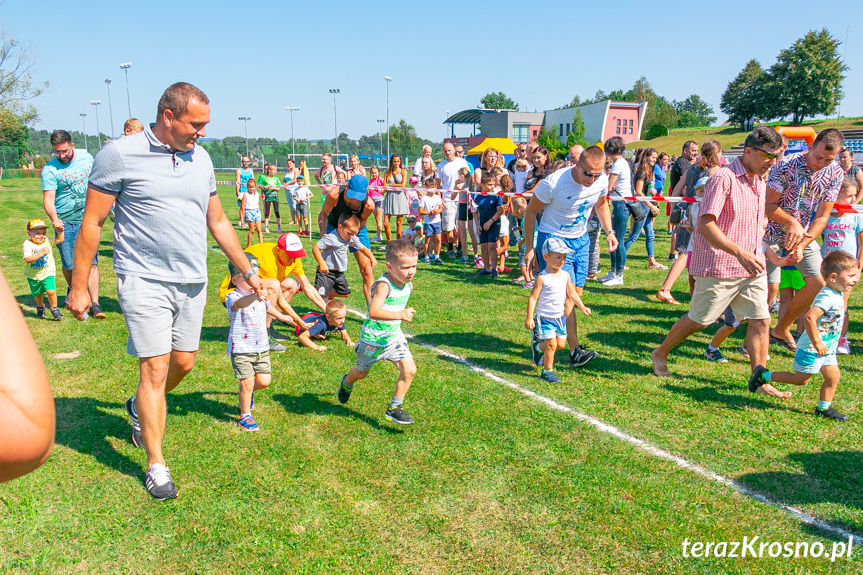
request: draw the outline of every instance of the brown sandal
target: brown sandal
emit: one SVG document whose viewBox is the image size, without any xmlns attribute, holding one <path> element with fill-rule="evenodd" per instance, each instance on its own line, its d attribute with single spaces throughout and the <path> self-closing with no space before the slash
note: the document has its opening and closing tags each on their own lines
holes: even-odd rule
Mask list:
<svg viewBox="0 0 863 575">
<path fill-rule="evenodd" d="M 680 305 L 680 302 L 675 299 L 671 296 L 669 291 L 669 296 L 663 296 L 662 293 L 663 290 L 657 290 L 656 296 L 659 301 L 673 305 Z"/>
</svg>

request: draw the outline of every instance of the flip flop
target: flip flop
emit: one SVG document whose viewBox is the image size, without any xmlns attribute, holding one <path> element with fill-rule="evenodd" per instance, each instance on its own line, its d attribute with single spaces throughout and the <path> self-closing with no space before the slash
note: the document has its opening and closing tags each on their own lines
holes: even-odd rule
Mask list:
<svg viewBox="0 0 863 575">
<path fill-rule="evenodd" d="M 662 290 L 656 291 L 656 296 L 659 301 L 673 305 L 680 305 L 680 302 L 673 298 L 673 296 L 666 296 L 668 297 L 662 295 Z"/>
<path fill-rule="evenodd" d="M 776 337 L 771 334 L 769 336 L 769 344 L 777 344 L 781 345 L 790 351 L 795 352 L 798 350 L 796 343 L 792 340 L 784 340 Z"/>
</svg>

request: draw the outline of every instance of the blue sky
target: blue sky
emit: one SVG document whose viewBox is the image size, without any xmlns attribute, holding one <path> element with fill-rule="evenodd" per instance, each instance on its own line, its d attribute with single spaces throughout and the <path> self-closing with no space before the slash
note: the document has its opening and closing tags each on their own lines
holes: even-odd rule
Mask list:
<svg viewBox="0 0 863 575">
<path fill-rule="evenodd" d="M 87 132 L 95 133 L 94 98 L 103 101 L 98 113 L 102 132 L 111 135 L 105 78 L 110 79 L 115 131 L 119 131 L 128 114 L 122 62 L 132 61 L 129 77 L 132 116 L 153 122 L 157 100 L 165 87 L 178 80 L 192 82 L 208 94 L 213 112 L 208 137 L 244 135 L 240 116 L 251 117 L 248 136 L 290 139 L 290 117 L 284 106 L 300 106 L 293 118 L 296 138 L 332 138 L 334 134 L 332 87 L 342 90 L 337 97 L 338 129 L 354 138 L 377 132 L 377 120 L 386 118 L 386 74 L 394 78 L 390 86 L 390 123 L 406 118 L 424 138 L 442 140 L 446 113 L 476 106 L 485 93 L 502 90 L 529 111 L 561 107 L 576 94 L 588 98 L 598 90 L 627 89 L 643 74 L 665 98 L 681 100 L 695 92 L 719 110 L 721 92 L 750 58 L 757 58 L 766 69 L 779 52 L 811 29 L 827 28 L 843 42 L 850 23 L 843 116 L 863 116 L 863 24 L 855 24 L 853 6 L 792 1 L 775 3 L 726 1 L 709 9 L 705 3 L 657 4 L 623 1 L 585 6 L 580 2 L 348 2 L 333 0 L 325 3 L 192 1 L 178 2 L 40 2 L 35 13 L 32 0 L 5 0 L 0 6 L 0 19 L 7 32 L 31 47 L 37 59 L 33 77 L 51 82 L 51 90 L 36 101 L 41 117 L 36 129 L 81 129 L 80 113 L 87 113 Z"/>
</svg>

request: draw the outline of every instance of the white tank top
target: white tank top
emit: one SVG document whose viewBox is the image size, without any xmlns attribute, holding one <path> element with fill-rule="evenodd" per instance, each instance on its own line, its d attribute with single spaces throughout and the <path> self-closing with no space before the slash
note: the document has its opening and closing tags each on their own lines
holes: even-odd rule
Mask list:
<svg viewBox="0 0 863 575">
<path fill-rule="evenodd" d="M 538 298 L 536 309 L 536 316 L 552 319 L 564 316 L 564 311 L 566 296 L 566 287 L 568 276 L 565 272 L 556 277 L 548 274 L 546 270 L 540 274 L 543 278 L 543 286 Z"/>
</svg>

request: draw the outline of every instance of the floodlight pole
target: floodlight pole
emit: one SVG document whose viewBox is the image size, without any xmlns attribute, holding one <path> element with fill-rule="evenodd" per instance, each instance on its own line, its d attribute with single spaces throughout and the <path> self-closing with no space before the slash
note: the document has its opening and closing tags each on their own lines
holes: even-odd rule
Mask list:
<svg viewBox="0 0 863 575">
<path fill-rule="evenodd" d="M 386 83 L 386 116 L 387 138 L 387 157 L 389 163 L 390 151 L 390 133 L 389 126 L 390 128 L 389 119 L 389 86 L 392 78 L 388 76 L 384 76 Z"/>
<path fill-rule="evenodd" d="M 101 149 L 102 144 L 101 141 L 101 134 L 99 124 L 98 110 L 98 106 L 102 102 L 99 100 L 94 100 L 89 103 L 94 106 L 97 124 L 97 136 L 99 149 Z"/>
<path fill-rule="evenodd" d="M 334 108 L 334 123 L 335 133 L 334 148 L 334 152 L 337 157 L 337 162 L 338 160 L 339 151 L 338 144 L 338 135 L 337 122 L 336 99 L 336 95 L 340 93 L 340 89 L 329 89 L 329 93 L 333 94 Z"/>
<path fill-rule="evenodd" d="M 126 83 L 127 97 L 128 110 L 129 118 L 132 118 L 130 100 L 129 86 L 128 79 L 128 69 L 132 66 L 132 62 L 120 63 L 120 68 L 124 70 Z"/>
<path fill-rule="evenodd" d="M 251 120 L 251 118 L 249 117 L 239 117 L 238 119 L 245 122 L 244 123 L 245 140 L 246 148 L 246 157 L 250 157 L 249 154 L 249 150 L 247 130 L 247 122 Z"/>
<path fill-rule="evenodd" d="M 111 79 L 105 79 L 105 83 L 107 88 L 109 104 L 109 113 L 111 125 L 111 136 L 113 140 L 115 137 L 113 118 L 112 106 L 111 102 L 110 89 Z"/>
<path fill-rule="evenodd" d="M 294 146 L 295 142 L 294 136 L 293 113 L 293 111 L 297 111 L 300 110 L 300 107 L 293 107 L 285 106 L 285 109 L 290 112 L 291 120 L 291 138 L 292 158 L 294 159 L 295 154 L 295 150 Z"/>
<path fill-rule="evenodd" d="M 80 113 L 79 115 L 82 119 L 82 128 L 83 130 L 82 135 L 84 139 L 84 145 L 83 149 L 86 151 L 87 147 L 86 126 L 85 120 L 87 115 L 86 113 Z"/>
<path fill-rule="evenodd" d="M 382 119 L 377 119 L 379 130 L 380 151 L 380 155 L 383 155 L 383 147 L 382 130 L 382 126 L 386 120 Z"/>
</svg>

